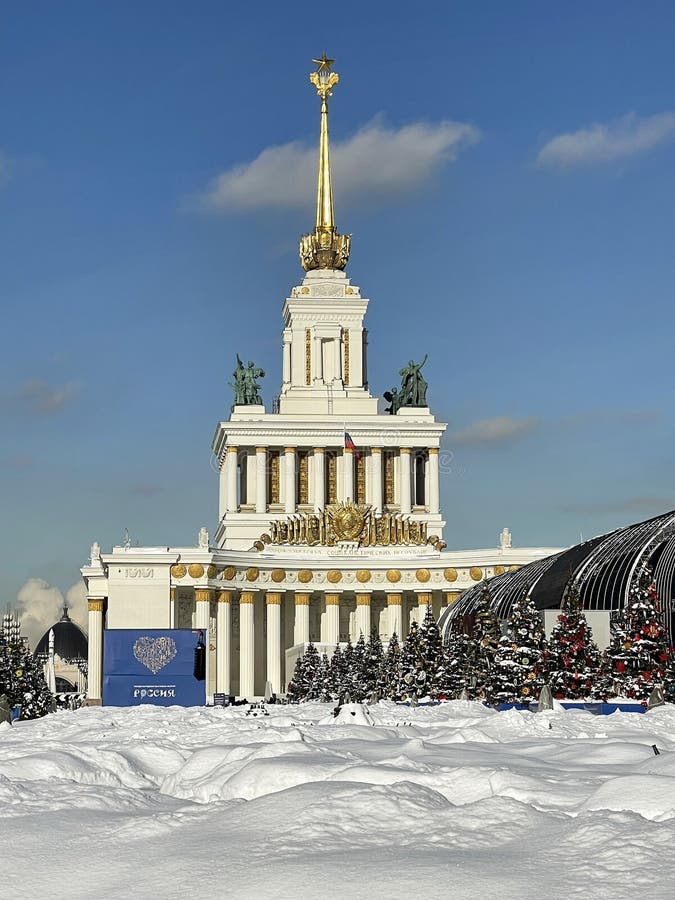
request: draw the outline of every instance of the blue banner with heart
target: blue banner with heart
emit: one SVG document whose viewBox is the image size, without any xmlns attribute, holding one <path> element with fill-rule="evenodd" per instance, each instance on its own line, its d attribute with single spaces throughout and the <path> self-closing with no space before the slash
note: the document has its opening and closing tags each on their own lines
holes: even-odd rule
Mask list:
<svg viewBox="0 0 675 900">
<path fill-rule="evenodd" d="M 204 639 L 203 631 L 183 629 L 112 629 L 104 631 L 103 705 L 129 706 L 146 704 L 192 706 L 205 704 L 205 682 L 194 676 L 195 654 L 199 641 Z"/>
</svg>

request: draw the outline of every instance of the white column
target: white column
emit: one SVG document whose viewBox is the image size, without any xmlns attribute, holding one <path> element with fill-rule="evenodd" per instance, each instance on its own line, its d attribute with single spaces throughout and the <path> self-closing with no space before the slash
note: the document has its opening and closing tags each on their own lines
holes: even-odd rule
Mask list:
<svg viewBox="0 0 675 900">
<path fill-rule="evenodd" d="M 429 492 L 427 500 L 428 507 L 431 514 L 438 514 L 440 510 L 439 470 L 439 448 L 433 447 L 429 449 L 428 467 L 429 475 Z"/>
<path fill-rule="evenodd" d="M 197 629 L 203 630 L 204 634 L 204 641 L 206 649 L 205 660 L 205 676 L 206 690 L 207 696 L 209 691 L 210 659 L 210 649 L 209 651 L 210 639 L 209 627 L 211 592 L 209 589 L 197 588 L 195 591 L 195 623 Z"/>
<path fill-rule="evenodd" d="M 401 447 L 400 450 L 400 506 L 401 514 L 406 515 L 410 515 L 412 510 L 411 493 L 411 453 L 410 448 Z"/>
<path fill-rule="evenodd" d="M 88 603 L 88 667 L 87 690 L 87 700 L 94 705 L 99 705 L 102 699 L 103 653 L 103 613 L 105 601 L 103 598 L 89 598 Z"/>
<path fill-rule="evenodd" d="M 227 511 L 237 511 L 238 507 L 237 484 L 237 458 L 238 448 L 234 446 L 227 446 L 227 454 L 225 462 L 226 468 L 226 497 Z"/>
<path fill-rule="evenodd" d="M 265 447 L 256 447 L 256 513 L 265 513 L 267 510 L 267 451 Z"/>
<path fill-rule="evenodd" d="M 371 491 L 372 503 L 373 509 L 376 515 L 381 515 L 383 508 L 383 487 L 382 464 L 382 449 L 374 446 L 371 450 L 371 474 L 372 480 Z"/>
<path fill-rule="evenodd" d="M 286 514 L 294 514 L 296 511 L 296 450 L 292 447 L 285 447 L 285 510 Z"/>
<path fill-rule="evenodd" d="M 310 594 L 306 592 L 295 592 L 295 611 L 294 634 L 294 644 L 305 643 L 309 641 L 309 610 Z"/>
<path fill-rule="evenodd" d="M 232 595 L 230 591 L 220 591 L 217 596 L 216 626 L 217 630 L 216 643 L 216 692 L 231 694 L 231 679 L 230 675 L 231 659 L 231 599 Z"/>
<path fill-rule="evenodd" d="M 239 696 L 251 699 L 254 695 L 254 603 L 255 593 L 251 591 L 242 591 L 240 595 L 240 679 Z"/>
<path fill-rule="evenodd" d="M 324 629 L 321 638 L 323 643 L 334 645 L 339 642 L 339 593 L 325 593 L 325 604 L 326 608 L 325 612 Z"/>
<path fill-rule="evenodd" d="M 356 600 L 357 607 L 356 612 L 356 622 L 357 640 L 360 633 L 363 633 L 365 640 L 369 639 L 371 627 L 371 608 L 370 610 L 371 596 L 369 593 L 356 593 Z"/>
<path fill-rule="evenodd" d="M 272 689 L 278 696 L 282 692 L 281 669 L 281 606 L 282 594 L 278 592 L 267 592 L 266 597 L 267 635 L 267 657 L 266 674 L 267 680 L 271 682 Z"/>
<path fill-rule="evenodd" d="M 344 500 L 354 500 L 354 466 L 353 451 L 348 448 L 344 448 L 343 452 L 344 496 Z"/>
<path fill-rule="evenodd" d="M 284 386 L 289 384 L 291 381 L 291 344 L 292 334 L 291 329 L 284 329 L 283 336 L 283 347 L 282 370 L 282 379 Z"/>
<path fill-rule="evenodd" d="M 320 447 L 315 447 L 313 453 L 314 498 L 316 511 L 320 511 L 324 509 L 325 505 L 325 455 L 324 448 Z"/>
<path fill-rule="evenodd" d="M 402 595 L 399 593 L 387 593 L 387 601 L 389 617 L 389 622 L 390 636 L 395 632 L 400 643 L 406 635 L 402 633 L 403 629 L 402 614 Z"/>
</svg>

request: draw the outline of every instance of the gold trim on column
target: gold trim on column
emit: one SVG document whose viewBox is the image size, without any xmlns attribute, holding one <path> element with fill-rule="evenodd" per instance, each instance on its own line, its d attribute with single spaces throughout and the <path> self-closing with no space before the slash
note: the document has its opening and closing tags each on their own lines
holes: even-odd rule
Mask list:
<svg viewBox="0 0 675 900">
<path fill-rule="evenodd" d="M 302 592 L 296 592 L 294 596 L 295 606 L 308 606 L 310 603 L 310 593 Z"/>
<path fill-rule="evenodd" d="M 239 600 L 240 604 L 253 604 L 255 599 L 255 591 L 241 591 Z"/>
<path fill-rule="evenodd" d="M 229 453 L 237 453 L 238 449 L 238 446 L 230 445 L 229 444 L 225 450 Z"/>
<path fill-rule="evenodd" d="M 212 598 L 212 594 L 213 592 L 209 589 L 202 589 L 200 588 L 195 590 L 195 598 L 196 602 L 205 601 L 210 601 Z"/>
<path fill-rule="evenodd" d="M 370 606 L 371 602 L 371 597 L 370 593 L 356 593 L 356 606 Z"/>
<path fill-rule="evenodd" d="M 370 450 L 371 454 L 381 454 L 382 452 L 382 448 L 378 447 L 371 447 Z"/>
<path fill-rule="evenodd" d="M 259 453 L 266 453 L 267 451 L 267 447 L 263 447 L 257 446 L 255 449 L 256 454 Z"/>
<path fill-rule="evenodd" d="M 339 605 L 340 597 L 340 593 L 325 593 L 325 602 L 326 606 L 334 605 L 337 606 Z"/>
<path fill-rule="evenodd" d="M 417 593 L 418 601 L 418 605 L 432 605 L 432 593 L 428 592 Z"/>
<path fill-rule="evenodd" d="M 306 385 L 311 385 L 311 369 L 312 365 L 311 360 L 311 347 L 312 341 L 311 332 L 311 328 L 306 328 L 305 341 L 305 373 Z"/>
<path fill-rule="evenodd" d="M 176 590 L 175 587 L 171 587 L 170 590 L 170 600 L 171 602 L 175 601 L 175 594 Z"/>
<path fill-rule="evenodd" d="M 216 602 L 221 603 L 230 603 L 232 598 L 232 592 L 228 590 L 217 591 Z"/>
<path fill-rule="evenodd" d="M 104 608 L 104 599 L 88 599 L 88 611 L 93 612 L 103 612 Z"/>
<path fill-rule="evenodd" d="M 448 607 L 458 599 L 462 592 L 460 591 L 447 591 L 446 594 L 446 601 Z"/>
<path fill-rule="evenodd" d="M 401 455 L 408 454 L 408 456 L 411 452 L 411 448 L 405 447 L 400 447 L 399 451 Z"/>
<path fill-rule="evenodd" d="M 285 447 L 284 449 L 284 453 L 291 453 L 295 454 L 297 448 L 295 447 Z"/>
<path fill-rule="evenodd" d="M 349 447 L 345 447 L 344 446 L 343 451 L 346 455 L 346 453 L 352 454 L 353 453 L 353 449 Z"/>
<path fill-rule="evenodd" d="M 438 455 L 439 451 L 439 447 L 431 447 L 429 448 L 428 449 L 428 453 L 431 455 Z"/>
<path fill-rule="evenodd" d="M 313 449 L 313 453 L 315 454 L 319 453 L 323 453 L 325 452 L 325 448 L 323 447 L 314 447 Z"/>
<path fill-rule="evenodd" d="M 267 592 L 265 596 L 266 604 L 269 605 L 280 605 L 282 601 L 282 594 L 279 592 Z"/>
<path fill-rule="evenodd" d="M 400 606 L 402 603 L 402 595 L 399 593 L 387 593 L 387 606 Z"/>
</svg>

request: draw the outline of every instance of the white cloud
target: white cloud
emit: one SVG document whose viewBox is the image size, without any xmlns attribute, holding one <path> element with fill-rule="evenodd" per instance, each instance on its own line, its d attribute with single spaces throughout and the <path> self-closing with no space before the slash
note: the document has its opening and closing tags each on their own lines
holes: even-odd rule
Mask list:
<svg viewBox="0 0 675 900">
<path fill-rule="evenodd" d="M 449 121 L 434 123 L 415 123 L 396 129 L 387 127 L 378 116 L 348 139 L 331 144 L 333 180 L 341 202 L 351 197 L 405 192 L 424 182 L 439 168 L 456 157 L 460 150 L 479 139 L 479 130 L 472 125 Z M 317 147 L 292 142 L 266 148 L 253 161 L 235 166 L 217 176 L 197 199 L 198 208 L 214 211 L 251 211 L 267 208 L 306 207 L 313 197 L 317 164 Z"/>
<path fill-rule="evenodd" d="M 74 397 L 80 386 L 75 382 L 60 384 L 51 384 L 40 378 L 31 378 L 15 389 L 0 395 L 0 405 L 34 414 L 46 414 L 62 410 Z"/>
<path fill-rule="evenodd" d="M 537 162 L 541 165 L 563 168 L 599 164 L 629 157 L 649 150 L 657 145 L 675 137 L 675 111 L 669 111 L 642 118 L 633 113 L 606 124 L 597 123 L 576 131 L 558 135 L 546 143 L 538 154 Z"/>
<path fill-rule="evenodd" d="M 475 421 L 451 435 L 450 441 L 459 444 L 487 445 L 503 443 L 521 437 L 535 430 L 539 424 L 539 420 L 535 417 L 524 417 L 520 418 L 509 416 L 500 416 Z"/>
<path fill-rule="evenodd" d="M 33 649 L 42 636 L 62 615 L 64 603 L 68 606 L 69 617 L 86 631 L 87 621 L 87 603 L 86 588 L 83 582 L 78 583 L 68 590 L 65 598 L 60 590 L 43 579 L 37 578 L 29 578 L 19 591 L 17 598 L 21 631 L 29 640 Z"/>
</svg>

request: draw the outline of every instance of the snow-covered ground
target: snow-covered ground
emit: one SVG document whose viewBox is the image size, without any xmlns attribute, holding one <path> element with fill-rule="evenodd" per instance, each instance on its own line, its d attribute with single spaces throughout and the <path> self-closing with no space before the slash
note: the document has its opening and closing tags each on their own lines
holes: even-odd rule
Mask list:
<svg viewBox="0 0 675 900">
<path fill-rule="evenodd" d="M 675 707 L 660 708 L 643 715 L 624 713 L 598 718 L 586 712 L 497 712 L 458 701 L 414 710 L 388 703 L 368 708 L 374 727 L 357 715 L 344 724 L 331 718 L 332 705 L 306 704 L 296 707 L 270 707 L 270 718 L 246 717 L 244 709 L 90 708 L 0 728 L 0 897 L 106 900 L 185 898 L 501 898 L 672 898 L 675 894 Z"/>
</svg>

